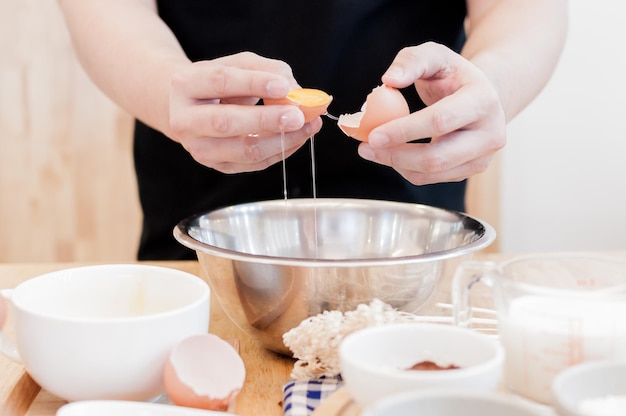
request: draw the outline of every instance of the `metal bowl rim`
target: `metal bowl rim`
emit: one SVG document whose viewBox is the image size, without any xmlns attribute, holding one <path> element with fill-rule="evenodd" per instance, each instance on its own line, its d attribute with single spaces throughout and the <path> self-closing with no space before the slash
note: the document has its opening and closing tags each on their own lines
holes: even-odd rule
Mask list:
<svg viewBox="0 0 626 416">
<path fill-rule="evenodd" d="M 197 219 L 208 214 L 231 208 L 246 206 L 275 204 L 280 200 L 270 200 L 239 204 L 199 213 L 182 220 L 174 227 L 173 234 L 177 241 L 187 247 L 203 253 L 238 261 L 296 267 L 364 267 L 398 265 L 430 262 L 449 259 L 472 253 L 488 246 L 496 239 L 495 229 L 484 221 L 461 212 L 444 209 L 421 204 L 391 201 L 341 198 L 317 198 L 317 200 L 352 203 L 363 202 L 382 204 L 396 204 L 443 212 L 456 215 L 461 219 L 466 219 L 475 222 L 482 227 L 483 233 L 474 241 L 463 246 L 437 252 L 408 256 L 368 259 L 306 259 L 302 258 L 270 256 L 240 252 L 211 245 L 197 240 L 189 235 L 187 231 L 191 223 Z M 300 203 L 314 200 L 313 199 L 288 199 Z"/>
</svg>

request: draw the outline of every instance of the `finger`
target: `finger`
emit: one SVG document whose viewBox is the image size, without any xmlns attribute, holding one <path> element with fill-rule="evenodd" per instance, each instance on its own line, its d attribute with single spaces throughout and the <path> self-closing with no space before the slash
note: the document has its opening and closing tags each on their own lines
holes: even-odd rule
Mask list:
<svg viewBox="0 0 626 416">
<path fill-rule="evenodd" d="M 251 172 L 263 170 L 279 162 L 283 159 L 283 153 L 255 162 L 249 163 L 227 162 L 218 163 L 214 168 L 215 169 L 223 173 L 229 174 L 238 173 Z M 287 158 L 297 151 L 302 146 L 285 149 L 284 157 Z"/>
<path fill-rule="evenodd" d="M 362 143 L 359 148 L 359 154 L 366 159 L 404 171 L 411 171 L 434 176 L 453 171 L 460 166 L 494 153 L 505 145 L 505 131 L 495 130 L 491 132 L 468 130 L 466 131 L 458 131 L 448 135 L 434 139 L 429 143 L 415 143 L 403 144 L 392 148 L 382 149 L 373 149 L 366 143 Z"/>
<path fill-rule="evenodd" d="M 220 164 L 232 164 L 239 165 L 264 163 L 266 167 L 275 162 L 276 157 L 282 158 L 283 143 L 287 152 L 300 147 L 317 131 L 321 128 L 321 122 L 310 122 L 302 129 L 295 132 L 285 133 L 282 138 L 280 134 L 276 135 L 266 136 L 262 132 L 256 137 L 247 134 L 239 137 L 221 138 L 199 138 L 185 142 L 185 147 L 198 162 L 210 167 L 214 167 Z M 267 160 L 273 161 L 268 164 Z"/>
<path fill-rule="evenodd" d="M 291 84 L 295 87 L 297 86 L 291 67 L 284 61 L 264 57 L 254 53 L 246 51 L 232 55 L 218 58 L 212 61 L 227 66 L 235 66 L 243 69 L 263 71 L 278 74 L 288 79 Z"/>
<path fill-rule="evenodd" d="M 396 88 L 403 88 L 413 84 L 417 79 L 440 78 L 447 77 L 454 73 L 457 66 L 461 64 L 464 60 L 461 56 L 443 45 L 432 42 L 427 42 L 419 45 L 404 48 L 397 54 L 392 63 L 382 77 L 383 83 Z"/>
<path fill-rule="evenodd" d="M 391 121 L 373 130 L 367 139 L 372 148 L 392 147 L 415 140 L 420 139 L 443 136 L 460 129 L 466 128 L 484 117 L 490 117 L 485 106 L 487 105 L 483 99 L 484 94 L 480 89 L 467 86 L 460 89 L 455 93 L 441 99 L 432 105 L 413 113 L 408 116 Z"/>
<path fill-rule="evenodd" d="M 290 105 L 280 106 L 243 106 L 223 104 L 204 104 L 187 107 L 182 111 L 175 112 L 170 118 L 170 128 L 174 137 L 184 138 L 195 137 L 230 137 L 243 136 L 253 132 L 267 131 L 274 132 L 284 131 L 286 132 L 300 130 L 304 124 L 304 115 L 298 108 Z"/>
<path fill-rule="evenodd" d="M 171 89 L 173 96 L 182 99 L 205 99 L 241 97 L 276 98 L 281 98 L 287 95 L 291 87 L 289 80 L 281 75 L 264 71 L 244 69 L 231 66 L 226 66 L 207 61 L 202 61 L 190 65 L 185 71 L 175 74 L 171 81 Z"/>
<path fill-rule="evenodd" d="M 236 161 L 243 161 L 243 163 L 251 163 L 256 164 L 263 161 L 272 160 L 268 165 L 275 163 L 275 158 L 281 159 L 290 155 L 296 150 L 300 148 L 311 136 L 321 128 L 321 123 L 313 122 L 300 131 L 296 132 L 286 133 L 282 135 L 263 136 L 264 133 L 248 135 L 242 139 L 242 145 L 231 148 L 235 152 L 230 155 Z"/>
<path fill-rule="evenodd" d="M 458 182 L 485 171 L 488 167 L 494 156 L 494 154 L 490 154 L 467 162 L 452 169 L 444 172 L 434 173 L 427 173 L 401 169 L 397 170 L 402 176 L 414 185 L 423 185 L 448 182 Z"/>
</svg>

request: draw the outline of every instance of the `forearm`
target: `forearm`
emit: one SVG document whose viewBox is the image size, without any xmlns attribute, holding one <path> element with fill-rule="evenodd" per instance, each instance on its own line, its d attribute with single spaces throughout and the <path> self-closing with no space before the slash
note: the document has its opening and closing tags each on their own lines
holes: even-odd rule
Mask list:
<svg viewBox="0 0 626 416">
<path fill-rule="evenodd" d="M 187 65 L 189 61 L 173 35 L 157 15 L 154 0 L 59 0 L 80 61 L 92 79 L 106 94 L 123 108 L 149 125 L 167 134 L 169 129 L 168 108 L 170 81 L 172 75 L 180 66 Z"/>
<path fill-rule="evenodd" d="M 535 98 L 548 81 L 555 68 L 565 41 L 567 26 L 567 0 L 470 0 L 468 4 L 469 25 L 468 38 L 462 54 L 483 70 L 498 90 L 507 119 L 510 120 Z"/>
</svg>

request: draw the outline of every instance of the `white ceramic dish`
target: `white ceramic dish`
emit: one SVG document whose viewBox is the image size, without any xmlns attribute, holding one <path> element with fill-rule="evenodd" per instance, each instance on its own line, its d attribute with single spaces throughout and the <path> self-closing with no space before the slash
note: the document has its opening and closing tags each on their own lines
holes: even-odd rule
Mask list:
<svg viewBox="0 0 626 416">
<path fill-rule="evenodd" d="M 80 401 L 67 404 L 63 406 L 57 411 L 56 416 L 212 416 L 235 416 L 231 413 L 226 413 L 222 411 L 213 411 L 189 408 L 163 404 L 142 402 L 106 400 L 96 400 L 92 401 Z"/>
<path fill-rule="evenodd" d="M 568 416 L 585 416 L 596 415 L 609 416 L 626 414 L 626 362 L 600 361 L 591 361 L 567 368 L 558 374 L 553 380 L 552 387 L 555 408 L 559 415 Z"/>
<path fill-rule="evenodd" d="M 360 406 L 365 407 L 382 398 L 407 390 L 441 389 L 454 389 L 472 392 L 484 392 L 495 391 L 500 383 L 504 353 L 498 342 L 492 338 L 469 329 L 439 324 L 404 323 L 383 325 L 364 329 L 348 335 L 340 345 L 339 351 L 341 374 L 351 395 Z M 406 370 L 414 365 L 423 361 L 431 361 L 441 366 L 456 365 L 457 369 L 432 371 L 424 370 Z"/>
<path fill-rule="evenodd" d="M 63 269 L 44 274 L 22 282 L 14 289 L 2 289 L 0 295 L 10 303 L 14 337 L 5 336 L 0 344 L 0 351 L 23 365 L 28 373 L 43 389 L 69 402 L 108 399 L 145 401 L 164 393 L 163 370 L 169 353 L 178 342 L 193 335 L 207 333 L 210 319 L 210 287 L 196 275 L 170 268 L 141 264 L 102 264 Z"/>
<path fill-rule="evenodd" d="M 494 393 L 474 393 L 463 391 L 432 391 L 409 391 L 390 396 L 375 403 L 363 411 L 362 416 L 413 416 L 418 414 L 420 416 L 541 416 L 546 414 L 524 402 L 519 397 Z"/>
</svg>

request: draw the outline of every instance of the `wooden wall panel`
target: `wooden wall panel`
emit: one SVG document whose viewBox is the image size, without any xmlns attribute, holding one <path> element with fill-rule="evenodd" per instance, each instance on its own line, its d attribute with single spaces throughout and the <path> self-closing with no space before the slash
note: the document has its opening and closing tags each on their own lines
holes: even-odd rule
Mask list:
<svg viewBox="0 0 626 416">
<path fill-rule="evenodd" d="M 67 31 L 55 0 L 0 0 L 0 262 L 42 261 L 124 261 L 134 259 L 138 239 L 140 215 L 132 166 L 131 139 L 132 119 L 118 108 L 93 85 L 80 67 L 73 53 Z"/>
<path fill-rule="evenodd" d="M 500 171 L 501 159 L 500 155 L 496 155 L 488 169 L 484 172 L 469 179 L 468 184 L 466 203 L 467 213 L 485 221 L 495 228 L 497 235 L 500 230 L 500 196 L 499 192 L 500 186 Z M 492 254 L 500 251 L 500 245 L 497 237 L 495 242 L 484 251 Z"/>
</svg>

